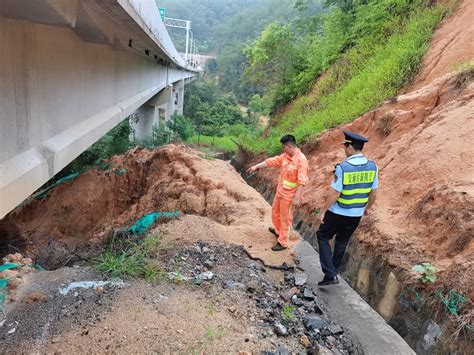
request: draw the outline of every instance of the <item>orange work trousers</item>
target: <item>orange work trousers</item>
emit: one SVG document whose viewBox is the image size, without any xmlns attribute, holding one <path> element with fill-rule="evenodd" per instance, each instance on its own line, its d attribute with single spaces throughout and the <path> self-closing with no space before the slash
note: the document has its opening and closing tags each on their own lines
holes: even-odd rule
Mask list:
<svg viewBox="0 0 474 355">
<path fill-rule="evenodd" d="M 292 224 L 293 215 L 292 212 L 292 204 L 293 198 L 280 196 L 278 193 L 275 196 L 272 206 L 272 222 L 276 232 L 279 236 L 278 241 L 283 247 L 288 247 L 289 241 L 289 229 Z"/>
</svg>

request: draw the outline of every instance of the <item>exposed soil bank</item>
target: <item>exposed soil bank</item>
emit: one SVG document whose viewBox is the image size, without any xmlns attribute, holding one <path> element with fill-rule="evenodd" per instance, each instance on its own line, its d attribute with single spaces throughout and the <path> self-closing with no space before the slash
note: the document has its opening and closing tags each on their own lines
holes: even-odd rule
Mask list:
<svg viewBox="0 0 474 355">
<path fill-rule="evenodd" d="M 277 253 L 270 251 L 276 238 L 266 230 L 270 224 L 270 207 L 259 193 L 249 186 L 229 164 L 220 160 L 207 160 L 197 151 L 181 146 L 170 145 L 157 150 L 137 149 L 113 158 L 107 170 L 93 169 L 66 183 L 52 189 L 42 201 L 34 201 L 13 211 L 2 223 L 18 234 L 2 236 L 7 249 L 12 241 L 23 240 L 16 245 L 35 261 L 55 270 L 35 272 L 28 266 L 1 276 L 10 279 L 4 318 L 0 319 L 1 353 L 13 351 L 26 352 L 32 349 L 40 353 L 103 352 L 127 353 L 134 352 L 190 352 L 209 353 L 249 351 L 278 351 L 282 354 L 307 350 L 328 354 L 359 353 L 363 351 L 343 327 L 331 321 L 325 305 L 320 304 L 315 288 L 306 283 L 308 275 L 296 275 L 292 249 Z M 161 221 L 148 230 L 148 235 L 162 238 L 155 259 L 165 280 L 157 284 L 129 281 L 123 289 L 108 285 L 92 290 L 75 289 L 62 295 L 58 290 L 78 281 L 107 281 L 107 276 L 85 266 L 83 261 L 104 251 L 113 229 L 124 229 L 148 212 L 180 210 L 182 214 L 179 218 Z M 198 285 L 192 282 L 203 272 L 210 277 Z M 292 234 L 290 246 L 294 246 L 300 239 L 296 232 Z M 378 336 L 370 341 L 377 346 Z M 115 238 L 124 238 L 119 232 Z M 272 270 L 284 267 L 289 270 Z"/>
<path fill-rule="evenodd" d="M 10 244 L 20 249 L 48 269 L 53 269 L 95 256 L 104 250 L 104 246 L 113 229 L 129 227 L 145 214 L 157 211 L 181 211 L 181 218 L 166 225 L 180 232 L 175 238 L 189 240 L 193 234 L 197 238 L 213 241 L 231 242 L 245 246 L 253 257 L 264 258 L 269 265 L 278 266 L 285 262 L 289 265 L 293 265 L 291 249 L 276 256 L 270 250 L 275 237 L 266 230 L 270 224 L 269 206 L 255 190 L 246 184 L 236 171 L 225 161 L 206 159 L 200 152 L 181 146 L 169 145 L 157 150 L 135 149 L 124 155 L 113 157 L 108 170 L 93 169 L 84 173 L 71 182 L 65 183 L 51 190 L 43 201 L 32 201 L 28 205 L 15 209 L 0 222 L 5 232 L 0 235 L 0 241 L 6 250 Z M 295 233 L 290 243 L 295 243 L 299 237 Z"/>
<path fill-rule="evenodd" d="M 344 274 L 349 281 L 410 344 L 418 353 L 427 353 L 471 349 L 473 344 L 473 333 L 462 326 L 462 321 L 473 324 L 474 245 L 473 241 L 474 221 L 474 165 L 469 163 L 474 152 L 471 142 L 474 131 L 474 95 L 473 70 L 461 74 L 453 73 L 441 77 L 418 90 L 396 97 L 345 126 L 325 132 L 318 137 L 317 141 L 302 148 L 308 158 L 311 169 L 310 183 L 305 190 L 305 203 L 295 214 L 295 228 L 316 248 L 314 214 L 323 204 L 331 181 L 333 166 L 344 158 L 340 143 L 345 129 L 358 132 L 369 137 L 370 141 L 364 149 L 367 156 L 378 163 L 381 182 L 377 201 L 369 217 L 364 219 L 349 248 Z M 439 297 L 432 294 L 442 288 L 446 297 L 449 289 L 465 295 L 467 303 L 460 313 L 461 321 L 448 314 Z M 433 285 L 424 288 L 409 271 L 414 264 L 428 261 L 438 268 L 438 281 Z M 258 174 L 249 181 L 268 201 L 272 201 L 277 172 L 268 169 Z M 240 170 L 265 157 L 254 157 L 242 151 L 234 162 Z M 456 342 L 450 336 L 460 328 Z M 426 343 L 427 333 L 434 340 Z"/>
</svg>

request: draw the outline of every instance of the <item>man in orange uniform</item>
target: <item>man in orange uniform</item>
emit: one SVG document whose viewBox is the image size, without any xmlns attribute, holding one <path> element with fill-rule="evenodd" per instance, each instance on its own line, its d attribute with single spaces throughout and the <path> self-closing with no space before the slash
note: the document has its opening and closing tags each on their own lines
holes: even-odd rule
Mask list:
<svg viewBox="0 0 474 355">
<path fill-rule="evenodd" d="M 276 192 L 272 207 L 272 221 L 274 228 L 269 228 L 270 231 L 278 236 L 278 241 L 272 248 L 273 251 L 279 251 L 288 248 L 289 233 L 289 229 L 292 224 L 292 206 L 298 207 L 301 201 L 303 189 L 308 180 L 308 163 L 306 157 L 297 146 L 295 137 L 291 135 L 285 135 L 279 140 L 282 145 L 283 154 L 266 160 L 249 168 L 247 172 L 251 173 L 266 167 L 280 167 L 280 174 Z"/>
</svg>

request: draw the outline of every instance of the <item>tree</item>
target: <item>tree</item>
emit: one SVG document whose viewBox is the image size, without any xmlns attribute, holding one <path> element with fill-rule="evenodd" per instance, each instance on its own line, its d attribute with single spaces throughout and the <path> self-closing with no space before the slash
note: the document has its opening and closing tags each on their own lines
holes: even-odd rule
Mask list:
<svg viewBox="0 0 474 355">
<path fill-rule="evenodd" d="M 212 58 L 207 61 L 205 66 L 205 70 L 209 75 L 213 76 L 217 73 L 218 65 L 217 60 L 214 58 Z"/>
<path fill-rule="evenodd" d="M 184 116 L 183 115 L 173 114 L 172 119 L 169 124 L 168 127 L 175 133 L 184 141 L 186 140 L 195 134 L 195 130 L 191 120 Z"/>
</svg>

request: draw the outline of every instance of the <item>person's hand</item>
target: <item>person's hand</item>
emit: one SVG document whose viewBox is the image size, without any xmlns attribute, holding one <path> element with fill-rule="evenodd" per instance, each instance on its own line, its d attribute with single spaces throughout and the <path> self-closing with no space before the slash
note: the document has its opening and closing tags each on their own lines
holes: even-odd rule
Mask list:
<svg viewBox="0 0 474 355">
<path fill-rule="evenodd" d="M 252 166 L 249 168 L 248 168 L 246 172 L 248 173 L 252 173 L 258 170 L 258 168 L 255 164 L 254 166 Z"/>
</svg>

